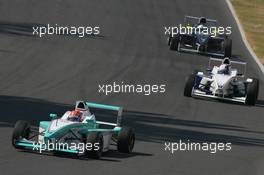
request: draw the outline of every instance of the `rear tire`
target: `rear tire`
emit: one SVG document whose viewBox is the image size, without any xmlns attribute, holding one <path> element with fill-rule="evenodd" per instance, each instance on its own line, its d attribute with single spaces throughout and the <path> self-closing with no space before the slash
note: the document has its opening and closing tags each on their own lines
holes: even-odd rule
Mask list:
<svg viewBox="0 0 264 175">
<path fill-rule="evenodd" d="M 225 50 L 224 56 L 230 58 L 231 58 L 232 54 L 232 40 L 227 38 L 225 41 L 224 47 L 226 48 L 224 48 Z"/>
<path fill-rule="evenodd" d="M 20 120 L 18 121 L 17 121 L 14 127 L 13 133 L 12 136 L 12 145 L 17 149 L 22 149 L 25 147 L 21 146 L 16 145 L 16 141 L 17 141 L 24 138 L 27 139 L 29 138 L 30 131 L 30 127 L 29 123 L 25 121 Z"/>
<path fill-rule="evenodd" d="M 170 34 L 167 39 L 167 43 L 169 47 L 170 46 L 172 38 L 172 36 Z"/>
<path fill-rule="evenodd" d="M 179 40 L 179 35 L 175 35 L 177 36 L 172 37 L 170 43 L 170 50 L 178 50 Z"/>
<path fill-rule="evenodd" d="M 258 97 L 259 87 L 259 80 L 254 78 L 252 79 L 253 81 L 251 83 L 247 84 L 247 89 L 246 100 L 246 104 L 249 105 L 253 105 L 251 106 L 255 105 Z"/>
<path fill-rule="evenodd" d="M 135 136 L 134 129 L 133 129 L 129 127 L 122 127 L 122 128 L 119 134 L 118 135 L 117 144 L 117 148 L 119 152 L 124 153 L 131 153 L 134 147 L 135 140 Z"/>
<path fill-rule="evenodd" d="M 90 132 L 87 136 L 86 140 L 86 144 L 92 144 L 92 149 L 90 150 L 86 150 L 86 156 L 90 158 L 98 159 L 102 156 L 103 150 L 103 135 L 99 132 Z M 99 146 L 95 148 L 95 145 Z"/>
</svg>

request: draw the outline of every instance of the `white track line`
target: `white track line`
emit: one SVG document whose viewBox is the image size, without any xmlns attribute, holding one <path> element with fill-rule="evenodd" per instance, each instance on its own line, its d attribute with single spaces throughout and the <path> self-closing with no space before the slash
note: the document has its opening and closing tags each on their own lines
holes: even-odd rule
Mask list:
<svg viewBox="0 0 264 175">
<path fill-rule="evenodd" d="M 264 75 L 264 68 L 263 64 L 262 64 L 253 50 L 247 40 L 246 37 L 244 30 L 238 18 L 234 8 L 233 7 L 233 6 L 230 1 L 231 0 L 226 0 L 226 2 L 235 20 L 239 30 L 242 37 L 242 39 L 246 46 L 248 50 L 252 56 L 262 72 Z"/>
</svg>

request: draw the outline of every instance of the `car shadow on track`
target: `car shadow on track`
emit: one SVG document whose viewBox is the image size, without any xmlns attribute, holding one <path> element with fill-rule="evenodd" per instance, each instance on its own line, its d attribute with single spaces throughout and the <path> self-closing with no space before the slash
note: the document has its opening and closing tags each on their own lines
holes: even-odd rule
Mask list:
<svg viewBox="0 0 264 175">
<path fill-rule="evenodd" d="M 12 35 L 23 36 L 28 36 L 32 37 L 35 36 L 31 33 L 33 33 L 33 27 L 38 26 L 40 26 L 40 24 L 30 23 L 23 23 L 7 22 L 1 21 L 0 24 L 0 34 Z"/>
<path fill-rule="evenodd" d="M 113 159 L 112 158 L 122 159 L 132 157 L 140 157 L 153 156 L 153 154 L 144 153 L 138 152 L 133 152 L 130 154 L 125 153 L 121 153 L 116 150 L 109 150 L 109 151 L 103 154 L 103 158 L 107 159 L 109 158 Z"/>
<path fill-rule="evenodd" d="M 214 103 L 220 103 L 232 105 L 242 106 L 251 107 L 264 107 L 264 101 L 262 100 L 257 100 L 255 105 L 249 105 L 239 102 L 232 101 L 221 99 L 205 98 L 207 97 L 202 98 L 204 97 L 191 97 L 195 99 L 195 100 L 208 101 Z M 187 98 L 189 98 L 188 96 Z"/>
<path fill-rule="evenodd" d="M 180 51 L 171 50 L 170 51 L 179 53 L 183 54 L 190 55 L 200 56 L 200 58 L 203 58 L 208 60 L 208 58 L 212 57 L 215 58 L 222 59 L 225 57 L 223 56 L 219 56 L 206 53 L 202 53 L 201 51 L 201 53 L 197 53 L 186 51 L 182 51 L 178 52 Z M 232 57 L 230 58 L 233 58 L 233 54 Z"/>
<path fill-rule="evenodd" d="M 260 107 L 264 107 L 264 100 L 257 100 L 256 105 L 256 106 Z"/>
<path fill-rule="evenodd" d="M 122 124 L 135 128 L 136 134 L 136 138 L 138 141 L 142 141 L 158 143 L 164 143 L 164 141 L 170 141 L 187 140 L 195 142 L 230 142 L 235 145 L 252 146 L 264 146 L 264 139 L 254 138 L 244 136 L 247 134 L 264 134 L 262 131 L 251 131 L 239 126 L 230 125 L 213 123 L 198 121 L 184 120 L 179 117 L 166 115 L 134 111 L 124 111 Z M 1 115 L 0 122 L 1 123 L 0 127 L 12 127 L 17 120 L 25 120 L 29 122 L 34 126 L 38 126 L 38 122 L 42 120 L 49 120 L 49 113 L 56 113 L 61 116 L 65 111 L 73 109 L 72 105 L 51 102 L 43 100 L 22 97 L 4 96 L 0 96 Z M 92 110 L 96 116 L 97 120 L 105 121 L 109 121 L 110 118 L 115 119 L 115 114 L 111 112 L 103 110 Z M 203 132 L 205 128 L 207 130 L 209 129 L 214 131 L 214 133 Z M 223 134 L 226 133 L 230 133 L 230 131 L 238 133 L 237 135 Z M 115 154 L 109 154 L 111 155 L 118 156 Z M 120 157 L 124 156 L 123 153 Z"/>
<path fill-rule="evenodd" d="M 53 156 L 64 159 L 64 158 L 69 159 L 73 159 L 87 161 L 97 161 L 95 160 L 114 162 L 121 162 L 122 159 L 133 157 L 137 157 L 154 156 L 151 154 L 136 152 L 132 152 L 131 154 L 121 153 L 115 150 L 110 150 L 107 152 L 102 154 L 104 155 L 99 159 L 95 159 L 89 158 L 84 155 L 78 155 L 69 153 L 65 153 L 55 154 L 51 152 L 44 152 L 40 153 L 36 151 L 28 150 L 19 150 L 19 152 L 24 153 L 29 153 L 38 155 L 49 156 Z"/>
<path fill-rule="evenodd" d="M 178 119 L 174 117 L 160 114 L 147 113 L 127 111 L 124 116 L 125 120 L 129 126 L 136 128 L 137 133 L 138 137 L 137 138 L 145 141 L 156 142 L 164 142 L 164 140 L 171 141 L 183 140 L 187 141 L 188 140 L 194 142 L 223 142 L 225 143 L 230 142 L 235 145 L 254 146 L 264 146 L 264 139 L 253 138 L 244 136 L 246 134 L 264 134 L 264 132 L 256 131 L 251 131 L 239 126 L 227 125 L 211 123 L 195 121 L 186 120 Z M 243 136 L 234 136 L 236 135 L 222 134 L 225 132 L 229 132 L 230 131 L 236 132 Z M 201 131 L 203 129 L 214 129 L 217 131 L 214 133 L 209 133 Z"/>
<path fill-rule="evenodd" d="M 35 33 L 35 31 L 33 28 L 45 27 L 47 30 L 47 24 L 32 23 L 28 23 L 14 22 L 0 21 L 0 34 L 20 36 L 34 37 L 38 37 L 37 33 Z M 84 33 L 81 35 L 81 38 L 100 39 L 104 39 L 105 37 L 104 35 L 98 34 L 99 35 L 91 34 Z M 77 34 L 72 34 L 61 31 L 56 34 L 52 34 L 55 36 L 71 37 L 80 38 L 80 36 Z M 53 25 L 52 27 L 54 27 Z M 36 34 L 33 34 L 34 33 Z"/>
</svg>

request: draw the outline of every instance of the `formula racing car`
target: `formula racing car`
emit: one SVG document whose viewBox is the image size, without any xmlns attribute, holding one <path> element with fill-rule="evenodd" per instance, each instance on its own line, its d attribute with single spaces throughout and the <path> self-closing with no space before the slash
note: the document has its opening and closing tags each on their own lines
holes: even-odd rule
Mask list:
<svg viewBox="0 0 264 175">
<path fill-rule="evenodd" d="M 185 20 L 184 24 L 185 30 L 179 30 L 175 32 L 171 32 L 171 33 L 168 37 L 168 44 L 171 50 L 181 51 L 188 52 L 203 54 L 214 56 L 223 57 L 231 57 L 232 53 L 232 40 L 228 38 L 227 32 L 220 31 L 219 25 L 216 20 L 208 19 L 204 17 L 185 16 Z"/>
<path fill-rule="evenodd" d="M 184 96 L 191 97 L 200 97 L 218 99 L 231 101 L 243 103 L 249 105 L 255 105 L 258 97 L 259 87 L 259 80 L 255 78 L 245 78 L 246 67 L 246 63 L 237 61 L 230 61 L 228 57 L 223 59 L 210 58 L 209 67 L 205 73 L 200 71 L 194 71 L 194 73 L 189 76 L 185 85 L 184 92 Z"/>
<path fill-rule="evenodd" d="M 14 128 L 12 138 L 12 145 L 17 149 L 27 149 L 40 152 L 67 153 L 72 153 L 93 158 L 100 158 L 103 152 L 108 151 L 111 144 L 116 144 L 118 152 L 127 153 L 131 153 L 133 149 L 135 141 L 135 136 L 134 129 L 127 127 L 121 127 L 122 108 L 121 107 L 77 101 L 74 111 L 68 111 L 60 117 L 56 114 L 50 114 L 51 121 L 40 121 L 38 130 L 34 131 L 27 121 L 17 121 Z M 91 113 L 89 108 L 95 108 L 98 110 L 117 111 L 117 122 L 115 123 L 96 121 L 95 115 Z"/>
</svg>

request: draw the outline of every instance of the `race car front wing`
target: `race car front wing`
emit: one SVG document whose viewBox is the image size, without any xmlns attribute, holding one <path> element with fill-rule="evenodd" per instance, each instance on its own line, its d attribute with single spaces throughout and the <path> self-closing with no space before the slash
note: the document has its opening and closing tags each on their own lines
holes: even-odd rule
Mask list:
<svg viewBox="0 0 264 175">
<path fill-rule="evenodd" d="M 193 97 L 195 97 L 208 98 L 217 99 L 231 101 L 235 102 L 244 103 L 244 105 L 246 101 L 246 97 L 231 97 L 233 98 L 223 96 L 219 96 L 212 94 L 208 94 L 205 92 L 201 91 L 197 89 L 193 89 L 192 94 Z"/>
</svg>

